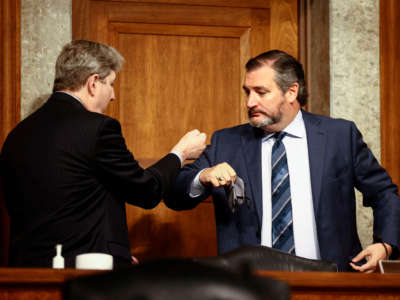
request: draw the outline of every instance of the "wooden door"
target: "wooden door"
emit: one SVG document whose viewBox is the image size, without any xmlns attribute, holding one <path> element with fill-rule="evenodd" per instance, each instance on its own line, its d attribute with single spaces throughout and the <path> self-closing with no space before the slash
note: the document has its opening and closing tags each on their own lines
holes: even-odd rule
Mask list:
<svg viewBox="0 0 400 300">
<path fill-rule="evenodd" d="M 113 1 L 73 0 L 73 38 L 93 40 L 109 44 L 117 48 L 126 59 L 126 63 L 118 76 L 116 87 L 117 100 L 110 105 L 107 113 L 120 120 L 128 147 L 143 166 L 148 166 L 167 153 L 186 131 L 196 128 L 207 133 L 209 138 L 214 130 L 247 122 L 247 115 L 241 88 L 244 75 L 244 65 L 249 58 L 270 49 L 279 48 L 298 57 L 298 31 L 297 0 L 154 0 L 150 1 L 138 0 Z M 191 211 L 177 212 L 167 209 L 162 202 L 156 209 L 148 211 L 127 205 L 127 215 L 132 254 L 141 259 L 170 256 L 180 257 L 217 255 L 213 203 L 209 199 Z"/>
</svg>

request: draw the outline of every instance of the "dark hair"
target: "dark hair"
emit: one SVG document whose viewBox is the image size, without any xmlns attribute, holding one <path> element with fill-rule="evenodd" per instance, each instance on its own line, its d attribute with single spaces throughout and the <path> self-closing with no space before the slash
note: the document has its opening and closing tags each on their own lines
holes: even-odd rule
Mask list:
<svg viewBox="0 0 400 300">
<path fill-rule="evenodd" d="M 302 66 L 295 58 L 288 54 L 282 51 L 278 50 L 272 50 L 261 54 L 251 59 L 247 62 L 245 67 L 247 72 L 252 71 L 261 67 L 265 65 L 269 65 L 275 72 L 275 81 L 283 93 L 285 93 L 293 83 L 297 82 L 299 85 L 299 89 L 297 99 L 301 106 L 305 105 L 307 101 L 307 93 L 305 81 L 304 76 L 304 71 Z"/>
<path fill-rule="evenodd" d="M 57 59 L 55 69 L 55 77 L 53 89 L 53 92 L 65 89 L 76 91 L 84 85 L 89 76 L 95 74 L 99 74 L 99 79 L 104 79 L 113 71 L 119 71 L 123 63 L 124 59 L 118 51 L 112 47 L 100 43 L 83 40 L 75 40 L 65 45 L 62 50 Z"/>
</svg>

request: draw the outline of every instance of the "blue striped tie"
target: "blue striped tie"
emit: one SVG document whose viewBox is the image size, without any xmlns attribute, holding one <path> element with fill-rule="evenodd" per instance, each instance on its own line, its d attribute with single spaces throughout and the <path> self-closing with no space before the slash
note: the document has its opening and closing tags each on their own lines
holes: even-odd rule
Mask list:
<svg viewBox="0 0 400 300">
<path fill-rule="evenodd" d="M 285 147 L 282 141 L 283 137 L 287 134 L 284 132 L 279 132 L 274 135 L 276 140 L 272 148 L 271 163 L 271 170 L 272 212 L 272 247 L 291 254 L 295 254 L 294 238 L 293 233 L 292 209 L 291 200 L 290 185 L 286 152 Z"/>
</svg>

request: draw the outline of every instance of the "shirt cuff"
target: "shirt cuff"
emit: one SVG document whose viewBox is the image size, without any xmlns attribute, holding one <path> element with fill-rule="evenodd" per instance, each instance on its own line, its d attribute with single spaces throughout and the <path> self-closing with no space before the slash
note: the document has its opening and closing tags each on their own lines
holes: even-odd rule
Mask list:
<svg viewBox="0 0 400 300">
<path fill-rule="evenodd" d="M 193 180 L 191 186 L 189 196 L 193 198 L 200 196 L 205 192 L 206 188 L 200 181 L 199 179 L 200 173 L 205 169 L 202 169 L 202 170 L 198 172 L 196 176 Z"/>
<path fill-rule="evenodd" d="M 171 151 L 170 153 L 175 154 L 177 157 L 178 155 L 178 157 L 180 161 L 182 166 L 183 160 L 181 155 L 179 155 L 181 154 L 175 151 Z"/>
</svg>

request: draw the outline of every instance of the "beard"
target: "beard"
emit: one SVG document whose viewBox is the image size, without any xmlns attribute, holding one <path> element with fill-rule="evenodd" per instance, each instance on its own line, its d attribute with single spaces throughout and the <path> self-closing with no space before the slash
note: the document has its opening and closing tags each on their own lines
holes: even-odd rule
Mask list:
<svg viewBox="0 0 400 300">
<path fill-rule="evenodd" d="M 271 117 L 267 116 L 266 116 L 260 121 L 256 122 L 251 119 L 251 115 L 254 111 L 254 109 L 252 109 L 248 111 L 249 121 L 250 125 L 257 128 L 263 128 L 263 127 L 278 123 L 281 119 L 281 113 L 280 113 L 276 116 Z M 262 112 L 256 111 L 260 113 Z"/>
</svg>

